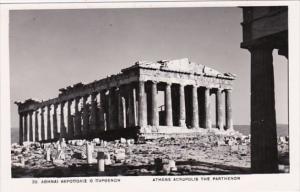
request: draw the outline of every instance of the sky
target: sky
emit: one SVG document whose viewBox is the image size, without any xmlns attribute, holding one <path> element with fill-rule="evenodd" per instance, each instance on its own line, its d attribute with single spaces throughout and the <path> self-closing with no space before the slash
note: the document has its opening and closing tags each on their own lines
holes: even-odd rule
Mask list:
<svg viewBox="0 0 300 192">
<path fill-rule="evenodd" d="M 46 100 L 58 96 L 58 89 L 81 82 L 87 83 L 104 78 L 109 75 L 119 73 L 121 69 L 133 65 L 136 61 L 143 60 L 154 61 L 187 58 L 196 63 L 202 64 L 222 72 L 229 72 L 237 75 L 234 85 L 233 93 L 233 114 L 234 124 L 250 124 L 250 51 L 239 48 L 242 41 L 242 9 L 234 7 L 218 8 L 205 8 L 171 8 L 115 9 L 57 10 L 16 10 L 10 12 L 10 67 L 11 127 L 18 127 L 18 118 L 17 107 L 13 102 L 33 98 L 39 100 Z M 278 55 L 276 49 L 273 53 L 274 59 L 276 115 L 277 123 L 288 124 L 287 77 L 288 64 L 286 58 Z"/>
</svg>

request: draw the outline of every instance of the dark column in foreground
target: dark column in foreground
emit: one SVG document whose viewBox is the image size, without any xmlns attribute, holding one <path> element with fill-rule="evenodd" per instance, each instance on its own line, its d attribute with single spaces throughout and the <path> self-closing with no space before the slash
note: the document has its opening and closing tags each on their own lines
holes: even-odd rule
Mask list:
<svg viewBox="0 0 300 192">
<path fill-rule="evenodd" d="M 276 121 L 275 107 L 274 88 L 274 76 L 273 67 L 272 48 L 267 46 L 259 46 L 261 47 L 250 48 L 251 56 L 251 169 L 253 173 L 274 173 L 278 172 L 278 153 L 277 144 Z"/>
</svg>

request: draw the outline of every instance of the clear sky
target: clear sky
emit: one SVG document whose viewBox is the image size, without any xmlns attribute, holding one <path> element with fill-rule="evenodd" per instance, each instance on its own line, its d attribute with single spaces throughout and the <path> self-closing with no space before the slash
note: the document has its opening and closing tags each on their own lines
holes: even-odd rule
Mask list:
<svg viewBox="0 0 300 192">
<path fill-rule="evenodd" d="M 236 74 L 237 78 L 234 84 L 233 97 L 233 112 L 235 124 L 249 124 L 250 120 L 250 54 L 247 50 L 239 48 L 242 40 L 242 10 L 238 8 L 153 8 L 151 9 L 100 9 L 78 10 L 39 10 L 11 11 L 10 16 L 10 44 L 11 106 L 12 127 L 18 127 L 18 119 L 17 108 L 13 101 L 23 101 L 29 98 L 35 98 L 41 100 L 46 100 L 57 96 L 59 88 L 66 87 L 79 82 L 88 83 L 119 72 L 123 68 L 133 65 L 135 61 L 142 60 L 155 61 L 165 59 L 189 58 L 191 61 L 208 66 L 222 72 L 230 72 Z M 275 83 L 277 123 L 288 123 L 287 106 L 287 60 L 274 51 Z"/>
</svg>

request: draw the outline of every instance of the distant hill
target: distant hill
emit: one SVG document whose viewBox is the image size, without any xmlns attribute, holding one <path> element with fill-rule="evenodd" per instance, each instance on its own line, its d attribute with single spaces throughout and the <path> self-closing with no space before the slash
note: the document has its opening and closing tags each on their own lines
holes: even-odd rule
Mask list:
<svg viewBox="0 0 300 192">
<path fill-rule="evenodd" d="M 288 134 L 288 125 L 286 124 L 278 124 L 277 127 L 277 135 L 280 136 L 287 136 Z M 234 125 L 234 129 L 244 134 L 245 135 L 249 135 L 250 133 L 250 125 Z M 12 128 L 11 131 L 11 143 L 15 143 L 19 141 L 19 129 L 17 128 Z"/>
</svg>

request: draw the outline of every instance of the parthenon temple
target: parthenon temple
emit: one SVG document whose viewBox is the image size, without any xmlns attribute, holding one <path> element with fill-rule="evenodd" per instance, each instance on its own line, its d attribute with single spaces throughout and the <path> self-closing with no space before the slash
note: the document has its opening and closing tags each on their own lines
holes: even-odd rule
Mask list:
<svg viewBox="0 0 300 192">
<path fill-rule="evenodd" d="M 121 70 L 121 73 L 86 84 L 80 83 L 60 89 L 58 97 L 44 101 L 29 99 L 23 102 L 14 102 L 18 105 L 19 119 L 19 142 L 30 141 L 50 142 L 61 138 L 74 139 L 110 138 L 157 134 L 187 133 L 196 132 L 214 127 L 225 132 L 233 129 L 232 110 L 232 88 L 235 75 L 228 73 L 221 73 L 203 65 L 192 62 L 186 58 L 175 60 L 164 60 L 155 62 L 139 61 L 132 66 Z M 215 115 L 215 120 L 211 120 L 213 111 Z M 216 102 L 213 110 L 212 102 Z"/>
</svg>

